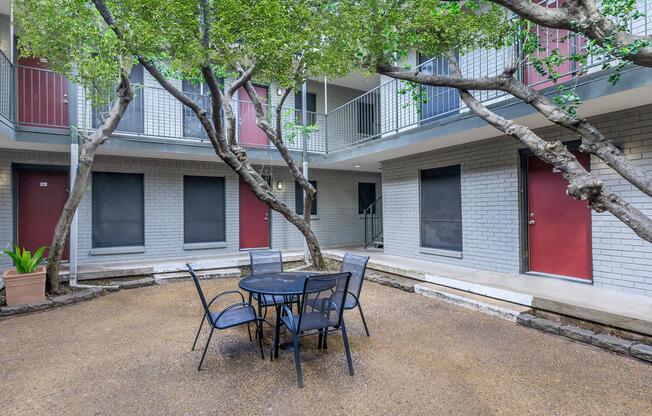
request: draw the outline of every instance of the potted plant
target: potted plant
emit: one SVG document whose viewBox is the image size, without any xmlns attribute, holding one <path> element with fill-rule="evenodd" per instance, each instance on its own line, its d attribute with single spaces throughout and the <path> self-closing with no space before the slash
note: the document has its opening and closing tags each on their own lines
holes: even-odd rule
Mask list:
<svg viewBox="0 0 652 416">
<path fill-rule="evenodd" d="M 4 253 L 13 259 L 15 267 L 4 272 L 3 276 L 5 287 L 6 302 L 7 306 L 11 306 L 23 304 L 33 304 L 45 300 L 45 288 L 46 268 L 40 265 L 46 260 L 43 256 L 46 246 L 40 247 L 33 255 L 30 251 L 23 248 L 22 253 L 18 246 L 14 244 L 14 251 L 4 250 Z"/>
</svg>

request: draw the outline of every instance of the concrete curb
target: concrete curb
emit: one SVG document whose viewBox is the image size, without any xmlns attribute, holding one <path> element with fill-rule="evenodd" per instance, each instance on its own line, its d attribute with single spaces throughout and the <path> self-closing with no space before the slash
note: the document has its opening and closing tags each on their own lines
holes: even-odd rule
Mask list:
<svg viewBox="0 0 652 416">
<path fill-rule="evenodd" d="M 504 319 L 512 322 L 516 322 L 519 315 L 523 314 L 524 310 L 529 312 L 530 308 L 498 300 L 486 298 L 477 295 L 445 287 L 438 286 L 433 284 L 423 283 L 425 284 L 415 284 L 414 289 L 416 293 L 432 298 L 438 299 L 450 303 L 469 309 L 477 311 Z"/>
<path fill-rule="evenodd" d="M 601 333 L 596 333 L 590 330 L 576 327 L 571 325 L 564 325 L 558 322 L 538 317 L 527 313 L 523 313 L 517 317 L 517 322 L 521 325 L 553 334 L 561 336 L 619 354 L 633 357 L 652 364 L 652 346 L 638 342 L 626 340 L 612 335 Z"/>
<path fill-rule="evenodd" d="M 116 289 L 104 288 L 90 288 L 88 289 L 64 295 L 56 296 L 34 304 L 9 306 L 0 307 L 0 319 L 42 311 L 76 303 L 102 296 Z"/>
</svg>

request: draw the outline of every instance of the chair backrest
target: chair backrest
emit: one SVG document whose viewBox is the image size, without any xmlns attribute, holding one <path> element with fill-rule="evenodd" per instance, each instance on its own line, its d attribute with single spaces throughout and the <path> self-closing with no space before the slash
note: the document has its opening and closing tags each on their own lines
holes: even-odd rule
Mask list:
<svg viewBox="0 0 652 416">
<path fill-rule="evenodd" d="M 349 284 L 349 292 L 355 295 L 359 299 L 364 276 L 369 258 L 368 256 L 362 256 L 347 252 L 343 258 L 340 271 L 343 272 L 350 272 L 351 276 Z"/>
<path fill-rule="evenodd" d="M 199 281 L 199 280 L 190 264 L 186 263 L 189 272 L 193 280 L 199 296 L 206 315 L 207 319 L 212 322 L 210 311 L 201 287 Z"/>
<path fill-rule="evenodd" d="M 307 314 L 314 313 L 320 314 L 322 319 L 325 319 L 330 327 L 340 327 L 345 303 L 346 295 L 351 275 L 348 271 L 344 273 L 339 273 L 309 276 L 305 281 L 298 325 L 299 331 L 306 329 L 314 329 L 310 319 L 304 319 Z"/>
<path fill-rule="evenodd" d="M 250 255 L 251 275 L 259 274 L 283 272 L 283 265 L 281 251 L 277 250 L 251 250 Z"/>
</svg>

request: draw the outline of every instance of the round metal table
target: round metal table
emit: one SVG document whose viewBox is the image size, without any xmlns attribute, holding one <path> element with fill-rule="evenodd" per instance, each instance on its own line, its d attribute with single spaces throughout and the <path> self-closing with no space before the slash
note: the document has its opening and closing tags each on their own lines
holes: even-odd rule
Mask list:
<svg viewBox="0 0 652 416">
<path fill-rule="evenodd" d="M 295 272 L 286 272 L 264 273 L 247 276 L 239 281 L 239 288 L 252 294 L 265 295 L 269 295 L 274 296 L 276 313 L 275 338 L 280 336 L 280 321 L 282 308 L 282 304 L 287 303 L 303 294 L 305 281 L 308 276 L 316 276 L 321 273 L 316 272 L 299 271 Z M 315 288 L 315 291 L 320 291 L 333 284 L 330 282 L 325 282 L 325 288 Z M 272 352 L 272 358 L 278 358 L 278 350 Z M 284 345 L 282 349 L 291 349 L 289 345 Z"/>
<path fill-rule="evenodd" d="M 251 293 L 256 293 L 262 295 L 268 295 L 286 297 L 291 297 L 297 295 L 302 295 L 306 278 L 312 275 L 319 275 L 315 272 L 297 271 L 299 272 L 280 272 L 251 275 L 244 278 L 239 281 L 239 286 L 241 289 Z"/>
</svg>

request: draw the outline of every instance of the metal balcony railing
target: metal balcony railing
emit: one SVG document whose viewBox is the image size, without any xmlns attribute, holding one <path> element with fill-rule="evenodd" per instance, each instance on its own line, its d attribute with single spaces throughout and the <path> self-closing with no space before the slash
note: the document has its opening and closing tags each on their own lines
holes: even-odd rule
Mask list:
<svg viewBox="0 0 652 416">
<path fill-rule="evenodd" d="M 17 109 L 17 123 L 23 126 L 53 128 L 68 128 L 68 79 L 48 69 L 35 66 L 24 65 L 19 63 L 16 68 L 18 104 Z"/>
<path fill-rule="evenodd" d="M 14 121 L 14 102 L 15 98 L 14 87 L 14 66 L 7 56 L 0 50 L 0 115 L 9 121 Z"/>
<path fill-rule="evenodd" d="M 328 151 L 336 151 L 394 134 L 458 113 L 467 111 L 455 89 L 421 85 L 415 89 L 407 82 L 386 78 L 381 85 L 350 101 L 328 113 L 327 129 L 329 133 L 327 139 Z M 463 76 L 475 78 L 495 76 L 502 72 L 514 59 L 520 51 L 520 45 L 499 50 L 475 50 L 458 57 Z M 582 50 L 586 44 L 586 40 L 580 36 L 572 35 L 567 31 L 537 27 L 533 30 L 546 50 L 537 52 L 536 58 L 544 58 L 556 49 L 563 55 L 570 56 Z M 639 0 L 636 7 L 644 15 L 630 22 L 631 33 L 638 35 L 649 35 L 652 24 L 651 0 Z M 542 75 L 529 64 L 524 64 L 516 75 L 525 83 L 537 89 L 542 89 L 555 85 L 546 75 Z M 448 60 L 444 57 L 434 57 L 416 65 L 425 73 L 448 75 Z M 502 91 L 472 91 L 473 95 L 484 104 L 492 104 L 512 97 Z M 579 75 L 580 66 L 567 61 L 556 69 L 559 74 L 558 83 L 566 82 Z M 600 71 L 604 62 L 593 58 L 582 69 L 584 74 Z M 540 0 L 538 4 L 544 4 L 551 8 L 559 7 L 564 0 Z"/>
<path fill-rule="evenodd" d="M 208 135 L 192 110 L 184 106 L 165 90 L 159 87 L 135 85 L 135 97 L 127 109 L 116 130 L 117 135 L 140 136 L 208 142 Z M 327 148 L 325 130 L 326 118 L 322 113 L 308 112 L 309 127 L 305 130 L 301 125 L 301 111 L 288 107 L 281 111 L 284 140 L 290 150 L 303 150 L 303 133 L 307 134 L 307 147 L 310 152 L 325 153 Z M 257 126 L 255 107 L 249 100 L 234 100 L 233 107 L 236 117 L 236 136 L 240 145 L 247 148 L 272 148 L 273 144 L 268 139 L 264 131 Z M 112 100 L 108 98 L 105 105 L 96 106 L 86 103 L 86 108 L 79 117 L 83 124 L 93 129 L 98 127 L 108 114 Z M 208 94 L 184 93 L 202 107 L 211 116 L 211 100 Z M 267 120 L 275 126 L 276 109 L 270 105 L 264 105 Z"/>
<path fill-rule="evenodd" d="M 399 80 L 386 78 L 380 85 L 326 114 L 313 112 L 308 113 L 308 127 L 301 126 L 301 111 L 291 107 L 284 108 L 281 114 L 285 142 L 291 150 L 301 151 L 306 134 L 309 152 L 326 153 L 344 149 L 408 130 L 454 114 L 468 112 L 455 89 L 420 85 L 416 87 Z M 24 126 L 58 128 L 68 128 L 68 80 L 44 68 L 42 63 L 36 60 L 22 60 L 15 66 L 0 53 L 0 116 Z M 117 128 L 117 134 L 179 140 L 208 141 L 207 135 L 195 115 L 160 87 L 136 85 L 135 97 Z M 464 76 L 473 78 L 493 76 L 502 72 L 520 52 L 519 45 L 498 50 L 477 50 L 468 52 L 458 58 Z M 237 119 L 236 133 L 240 145 L 251 148 L 274 148 L 257 124 L 253 104 L 245 99 L 233 102 Z M 571 55 L 585 47 L 586 41 L 578 36 L 569 36 L 568 31 L 535 27 L 534 31 L 546 49 L 538 53 L 541 59 L 557 48 L 562 55 Z M 97 128 L 106 115 L 111 101 L 104 106 L 90 106 L 81 89 L 75 100 L 78 104 L 76 118 L 80 128 Z M 643 15 L 630 23 L 631 33 L 638 35 L 649 35 L 652 22 L 651 0 L 639 0 L 637 6 Z M 528 64 L 524 64 L 517 73 L 517 77 L 529 85 L 541 90 L 554 84 L 546 76 L 540 74 Z M 425 59 L 418 57 L 417 66 L 425 73 L 448 75 L 448 61 L 443 57 Z M 501 91 L 473 91 L 474 96 L 485 104 L 493 104 L 511 97 Z M 558 82 L 565 82 L 579 75 L 579 67 L 571 63 L 564 63 L 557 69 L 560 75 Z M 210 98 L 207 94 L 185 93 L 210 113 Z M 594 59 L 581 69 L 587 73 L 600 71 L 603 63 Z M 269 121 L 274 125 L 275 112 L 273 106 L 265 104 L 265 110 Z M 552 8 L 560 6 L 562 0 L 541 0 L 540 3 Z M 12 98 L 17 96 L 17 103 L 12 103 Z"/>
</svg>

